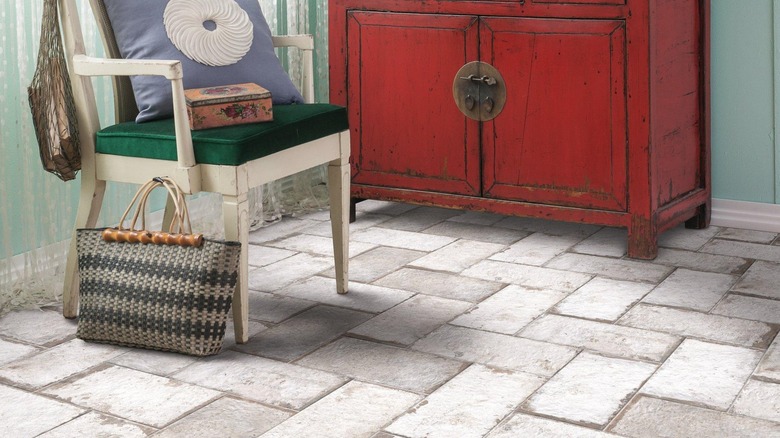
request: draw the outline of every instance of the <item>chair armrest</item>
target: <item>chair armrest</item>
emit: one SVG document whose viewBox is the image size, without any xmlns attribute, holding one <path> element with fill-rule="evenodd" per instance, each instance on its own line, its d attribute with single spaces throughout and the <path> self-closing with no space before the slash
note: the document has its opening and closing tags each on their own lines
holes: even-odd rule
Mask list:
<svg viewBox="0 0 780 438">
<path fill-rule="evenodd" d="M 149 60 L 94 58 L 83 55 L 74 55 L 73 60 L 73 70 L 75 74 L 83 76 L 101 76 L 105 75 L 114 76 L 147 75 L 163 76 L 171 81 L 173 104 L 173 110 L 177 149 L 177 160 L 179 168 L 184 169 L 193 168 L 196 164 L 183 87 L 183 71 L 180 60 Z"/>
<path fill-rule="evenodd" d="M 163 76 L 170 80 L 183 78 L 183 72 L 180 61 L 176 60 L 151 60 L 95 58 L 84 55 L 75 55 L 73 58 L 74 73 L 84 76 L 101 76 L 105 75 L 118 76 L 145 75 L 154 75 Z"/>
</svg>

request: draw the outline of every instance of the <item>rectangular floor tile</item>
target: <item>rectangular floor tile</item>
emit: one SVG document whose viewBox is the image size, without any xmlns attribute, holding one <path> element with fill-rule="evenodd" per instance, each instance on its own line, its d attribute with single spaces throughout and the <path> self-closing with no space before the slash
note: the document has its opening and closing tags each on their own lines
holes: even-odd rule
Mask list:
<svg viewBox="0 0 780 438">
<path fill-rule="evenodd" d="M 413 409 L 399 418 L 385 429 L 389 432 L 405 436 L 434 438 L 438 437 L 481 438 L 545 381 L 542 377 L 520 372 L 499 371 L 479 365 L 473 365 L 433 393 Z"/>
<path fill-rule="evenodd" d="M 582 353 L 540 388 L 523 406 L 524 410 L 581 424 L 601 427 L 606 425 L 655 370 L 657 366 L 646 363 L 605 357 L 587 353 Z"/>
<path fill-rule="evenodd" d="M 249 293 L 249 318 L 274 323 L 282 322 L 290 317 L 316 305 L 316 302 L 309 300 L 250 290 Z M 321 295 L 331 293 L 335 294 L 335 279 L 333 282 L 333 290 L 314 291 L 313 296 L 321 297 Z"/>
<path fill-rule="evenodd" d="M 726 274 L 743 274 L 752 262 L 743 258 L 737 257 L 709 254 L 683 250 L 666 248 L 659 248 L 658 255 L 652 262 L 658 264 L 708 272 L 714 272 Z"/>
<path fill-rule="evenodd" d="M 568 437 L 585 438 L 608 438 L 613 436 L 602 432 L 591 429 L 562 422 L 534 416 L 521 413 L 517 413 L 508 421 L 499 426 L 486 436 L 486 438 L 516 438 L 520 437 L 527 438 Z"/>
<path fill-rule="evenodd" d="M 680 346 L 659 369 L 642 389 L 642 393 L 675 400 L 691 402 L 706 407 L 725 410 L 730 406 L 758 363 L 761 356 L 760 352 L 752 349 L 709 343 L 687 339 Z"/>
<path fill-rule="evenodd" d="M 161 376 L 168 376 L 184 368 L 197 361 L 197 357 L 185 355 L 177 353 L 151 350 L 137 349 L 131 349 L 130 351 L 110 359 L 110 363 L 144 372 Z"/>
<path fill-rule="evenodd" d="M 29 356 L 36 353 L 40 350 L 35 347 L 19 343 L 7 341 L 0 339 L 0 367 L 6 364 Z"/>
<path fill-rule="evenodd" d="M 691 337 L 749 347 L 760 348 L 766 348 L 777 333 L 776 329 L 764 323 L 686 310 L 649 305 L 639 303 L 618 320 L 617 324 L 674 334 L 680 336 Z"/>
<path fill-rule="evenodd" d="M 248 247 L 248 262 L 250 266 L 260 267 L 275 263 L 295 255 L 298 254 L 294 251 L 251 244 Z"/>
<path fill-rule="evenodd" d="M 320 221 L 304 220 L 293 218 L 286 218 L 286 219 L 249 233 L 249 243 L 260 244 L 289 236 L 303 229 L 320 224 Z"/>
<path fill-rule="evenodd" d="M 707 272 L 694 271 L 680 268 L 676 270 L 643 299 L 644 302 L 675 307 L 687 308 L 706 312 L 712 309 L 735 283 L 738 277 L 731 275 Z"/>
<path fill-rule="evenodd" d="M 418 251 L 433 251 L 454 242 L 456 238 L 444 236 L 433 236 L 421 233 L 398 230 L 374 227 L 369 229 L 357 231 L 351 234 L 350 238 L 354 241 Z"/>
<path fill-rule="evenodd" d="M 736 240 L 748 242 L 771 244 L 777 236 L 777 233 L 743 229 L 731 228 L 725 228 L 720 231 L 716 237 L 724 239 Z"/>
<path fill-rule="evenodd" d="M 418 295 L 379 315 L 351 330 L 350 333 L 359 336 L 402 345 L 410 345 L 471 307 L 472 303 L 423 295 Z"/>
<path fill-rule="evenodd" d="M 41 352 L 35 355 L 12 362 L 0 367 L 0 379 L 12 382 L 16 385 L 29 389 L 40 388 L 86 370 L 127 351 L 126 348 L 94 343 L 87 343 L 79 339 L 74 339 Z"/>
<path fill-rule="evenodd" d="M 376 281 L 375 285 L 445 298 L 471 302 L 479 301 L 501 289 L 504 285 L 498 282 L 463 277 L 446 273 L 415 269 L 403 268 Z"/>
<path fill-rule="evenodd" d="M 170 423 L 185 413 L 207 403 L 221 395 L 216 391 L 137 371 L 114 366 L 106 368 L 71 381 L 59 383 L 45 389 L 45 393 L 77 405 L 101 411 L 112 415 L 159 428 Z"/>
<path fill-rule="evenodd" d="M 447 220 L 449 221 L 479 225 L 493 225 L 506 217 L 502 215 L 493 213 L 476 211 L 461 211 L 461 214 L 452 217 Z"/>
<path fill-rule="evenodd" d="M 310 277 L 327 269 L 333 266 L 334 263 L 332 258 L 323 256 L 317 256 L 306 254 L 299 254 L 273 264 L 249 270 L 249 288 L 253 290 L 271 292 L 303 279 Z"/>
<path fill-rule="evenodd" d="M 448 245 L 410 263 L 411 266 L 438 271 L 443 271 L 457 273 L 461 272 L 483 259 L 488 257 L 504 248 L 504 245 L 470 240 L 459 240 Z"/>
<path fill-rule="evenodd" d="M 347 309 L 325 306 L 317 306 L 293 317 L 278 325 L 251 337 L 247 343 L 234 347 L 240 351 L 281 360 L 286 362 L 295 360 L 306 354 L 335 339 L 350 329 L 368 320 L 373 315 L 366 313 Z"/>
<path fill-rule="evenodd" d="M 0 318 L 0 335 L 17 340 L 40 346 L 50 346 L 61 342 L 75 335 L 78 322 L 74 319 L 65 319 L 60 312 L 35 310 L 19 310 L 7 314 Z"/>
<path fill-rule="evenodd" d="M 355 222 L 349 224 L 350 234 L 355 232 L 373 227 L 392 218 L 394 216 L 368 213 L 358 211 Z M 317 224 L 300 230 L 301 234 L 313 235 L 330 238 L 332 237 L 332 226 L 330 222 L 327 222 L 317 223 Z"/>
<path fill-rule="evenodd" d="M 370 438 L 379 429 L 415 403 L 420 398 L 416 394 L 356 381 L 352 381 L 307 408 L 263 435 L 264 438 L 310 437 L 315 438 L 339 437 Z"/>
<path fill-rule="evenodd" d="M 464 239 L 506 245 L 511 244 L 528 235 L 528 233 L 514 230 L 460 222 L 447 221 L 424 230 L 424 233 L 428 235 L 445 236 L 458 239 Z"/>
<path fill-rule="evenodd" d="M 780 422 L 780 384 L 755 380 L 749 380 L 734 403 L 732 410 L 734 413 L 776 422 Z"/>
<path fill-rule="evenodd" d="M 608 279 L 596 277 L 568 296 L 555 306 L 554 312 L 561 314 L 575 316 L 593 320 L 614 321 L 624 314 L 628 309 L 644 297 L 655 286 L 651 284 Z"/>
<path fill-rule="evenodd" d="M 31 437 L 47 431 L 84 413 L 84 409 L 35 394 L 26 392 L 0 384 L 0 412 L 2 412 L 2 419 L 0 423 L 0 437 Z"/>
<path fill-rule="evenodd" d="M 666 278 L 673 268 L 633 260 L 615 259 L 581 254 L 568 254 L 559 256 L 544 266 L 554 269 L 585 273 L 618 280 L 639 281 L 657 283 Z"/>
<path fill-rule="evenodd" d="M 552 376 L 578 353 L 576 349 L 522 338 L 447 325 L 445 325 L 413 345 L 413 349 L 463 360 L 545 376 Z"/>
<path fill-rule="evenodd" d="M 521 337 L 581 348 L 623 358 L 659 362 L 663 361 L 680 342 L 681 338 L 667 334 L 651 331 L 586 320 L 555 315 L 546 315 L 532 323 L 519 334 Z"/>
<path fill-rule="evenodd" d="M 378 313 L 389 309 L 413 296 L 412 292 L 403 290 L 364 284 L 351 281 L 348 285 L 349 289 L 348 293 L 344 294 L 337 293 L 335 279 L 316 276 L 307 280 L 276 291 L 276 293 L 281 295 L 340 307 L 344 307 L 367 312 Z"/>
<path fill-rule="evenodd" d="M 197 438 L 228 437 L 256 437 L 276 426 L 291 416 L 290 412 L 275 409 L 251 402 L 230 397 L 224 397 L 190 414 L 167 427 L 154 437 L 174 438 L 178 437 Z"/>
<path fill-rule="evenodd" d="M 775 263 L 760 261 L 756 261 L 747 271 L 732 289 L 732 292 L 742 293 L 776 299 L 780 299 L 780 287 L 777 286 L 780 284 L 780 263 Z M 780 246 L 776 246 L 777 249 L 780 250 Z"/>
<path fill-rule="evenodd" d="M 515 334 L 529 323 L 541 315 L 567 295 L 563 292 L 548 290 L 531 289 L 522 286 L 510 285 L 481 302 L 471 310 L 455 319 L 451 324 L 506 334 Z"/>
<path fill-rule="evenodd" d="M 573 248 L 573 252 L 584 254 L 622 258 L 627 252 L 627 230 L 623 228 L 619 228 L 605 227 L 588 237 Z"/>
<path fill-rule="evenodd" d="M 658 437 L 687 437 L 691 438 L 712 437 L 773 437 L 780 436 L 780 424 L 738 415 L 733 415 L 722 412 L 704 408 L 646 397 L 640 397 L 625 409 L 618 421 L 609 428 L 610 432 L 624 436 L 653 438 Z"/>
<path fill-rule="evenodd" d="M 743 242 L 719 239 L 715 239 L 702 248 L 700 252 L 740 257 L 744 258 L 760 260 L 777 263 L 780 263 L 780 247 L 776 246 L 756 243 Z"/>
<path fill-rule="evenodd" d="M 201 361 L 177 373 L 173 377 L 179 380 L 225 392 L 233 393 L 254 401 L 285 408 L 299 410 L 343 384 L 346 380 L 333 374 L 232 351 L 223 351 L 218 355 Z"/>
<path fill-rule="evenodd" d="M 37 437 L 38 438 L 62 438 L 85 437 L 111 437 L 134 438 L 144 438 L 153 434 L 156 429 L 92 411 L 59 426 Z"/>
<path fill-rule="evenodd" d="M 418 207 L 382 223 L 379 227 L 407 231 L 418 232 L 430 227 L 461 213 L 456 210 L 433 207 Z"/>
<path fill-rule="evenodd" d="M 463 272 L 462 276 L 477 278 L 491 281 L 516 284 L 533 288 L 548 289 L 570 292 L 577 289 L 591 279 L 590 275 L 553 269 L 487 260 L 475 265 Z"/>
<path fill-rule="evenodd" d="M 505 250 L 490 257 L 491 260 L 530 265 L 540 266 L 568 249 L 582 240 L 582 236 L 572 235 L 568 235 L 560 236 L 541 233 L 534 233 L 515 243 Z"/>
<path fill-rule="evenodd" d="M 716 235 L 720 232 L 720 228 L 712 226 L 702 229 L 688 229 L 682 224 L 661 234 L 658 241 L 659 246 L 669 248 L 674 248 L 694 251 L 698 250 L 708 242 Z"/>
<path fill-rule="evenodd" d="M 780 301 L 739 295 L 729 294 L 712 310 L 712 313 L 717 314 L 765 322 L 775 324 L 780 324 Z"/>
<path fill-rule="evenodd" d="M 312 235 L 300 234 L 270 243 L 266 244 L 281 249 L 320 255 L 328 257 L 333 257 L 333 242 L 332 238 Z M 350 242 L 349 249 L 349 258 L 354 257 L 376 247 L 376 245 L 359 242 Z"/>
<path fill-rule="evenodd" d="M 511 229 L 542 233 L 561 236 L 564 235 L 578 235 L 584 238 L 594 233 L 603 227 L 600 226 L 570 222 L 565 222 L 534 218 L 514 217 L 507 217 L 496 223 L 496 226 Z"/>
<path fill-rule="evenodd" d="M 780 336 L 773 341 L 773 342 L 768 349 L 759 364 L 755 373 L 755 375 L 764 379 L 769 379 L 776 382 L 780 382 Z"/>
<path fill-rule="evenodd" d="M 425 255 L 425 252 L 399 248 L 385 247 L 379 247 L 366 253 L 360 255 L 350 260 L 349 265 L 349 280 L 362 283 L 370 283 Z M 335 271 L 332 268 L 322 275 L 335 278 Z"/>
<path fill-rule="evenodd" d="M 424 393 L 430 392 L 459 372 L 463 366 L 462 362 L 413 351 L 406 350 L 377 343 L 349 338 L 342 338 L 301 359 L 297 363 L 303 366 L 319 369 L 348 376 L 355 379 L 409 391 Z"/>
</svg>

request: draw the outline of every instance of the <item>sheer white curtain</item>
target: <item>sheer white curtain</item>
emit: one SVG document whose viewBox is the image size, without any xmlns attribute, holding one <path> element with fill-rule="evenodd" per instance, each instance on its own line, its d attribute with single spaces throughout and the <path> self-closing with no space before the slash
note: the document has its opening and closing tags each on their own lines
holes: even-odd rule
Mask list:
<svg viewBox="0 0 780 438">
<path fill-rule="evenodd" d="M 0 277 L 0 315 L 14 308 L 56 305 L 60 301 L 64 257 L 74 218 L 78 194 L 78 180 L 65 183 L 42 170 L 29 114 L 26 90 L 34 71 L 40 33 L 42 0 L 2 0 L 0 4 Z M 281 34 L 309 33 L 315 35 L 317 49 L 315 55 L 315 88 L 317 101 L 327 101 L 327 6 L 324 0 L 258 0 L 274 33 Z M 257 227 L 278 220 L 283 216 L 326 206 L 327 199 L 324 184 L 324 169 L 318 168 L 287 180 L 273 183 L 252 195 L 253 226 Z M 109 184 L 100 220 L 101 226 L 116 222 L 135 191 L 135 187 L 121 184 Z M 200 217 L 194 225 L 217 236 L 221 231 L 221 209 L 218 197 L 210 195 L 193 200 Z M 95 79 L 96 95 L 105 97 L 99 102 L 102 121 L 112 123 L 113 107 L 108 79 Z M 83 22 L 87 51 L 100 56 L 103 52 L 96 30 L 87 19 Z M 298 54 L 282 52 L 280 58 L 296 82 L 300 82 L 300 73 L 296 67 Z M 88 0 L 76 0 L 83 12 L 88 10 Z"/>
</svg>

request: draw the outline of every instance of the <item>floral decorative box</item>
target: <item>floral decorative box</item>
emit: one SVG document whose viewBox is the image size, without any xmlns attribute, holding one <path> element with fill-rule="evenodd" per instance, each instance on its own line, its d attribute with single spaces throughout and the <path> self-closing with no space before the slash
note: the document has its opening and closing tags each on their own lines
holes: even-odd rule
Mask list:
<svg viewBox="0 0 780 438">
<path fill-rule="evenodd" d="M 196 130 L 231 125 L 269 121 L 273 120 L 272 104 L 270 91 L 254 83 L 240 84 L 184 90 L 191 129 Z"/>
</svg>

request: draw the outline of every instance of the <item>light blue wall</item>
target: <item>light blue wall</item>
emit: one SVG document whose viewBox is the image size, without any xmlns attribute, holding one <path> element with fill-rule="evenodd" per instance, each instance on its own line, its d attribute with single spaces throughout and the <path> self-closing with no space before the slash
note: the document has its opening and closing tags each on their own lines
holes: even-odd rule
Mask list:
<svg viewBox="0 0 780 438">
<path fill-rule="evenodd" d="M 778 48 L 775 43 L 780 36 L 775 34 L 780 25 L 780 0 L 712 0 L 712 164 L 713 198 L 770 203 L 780 203 L 780 177 L 777 170 L 778 148 L 775 132 L 778 102 L 775 84 L 780 74 L 776 58 Z"/>
</svg>

